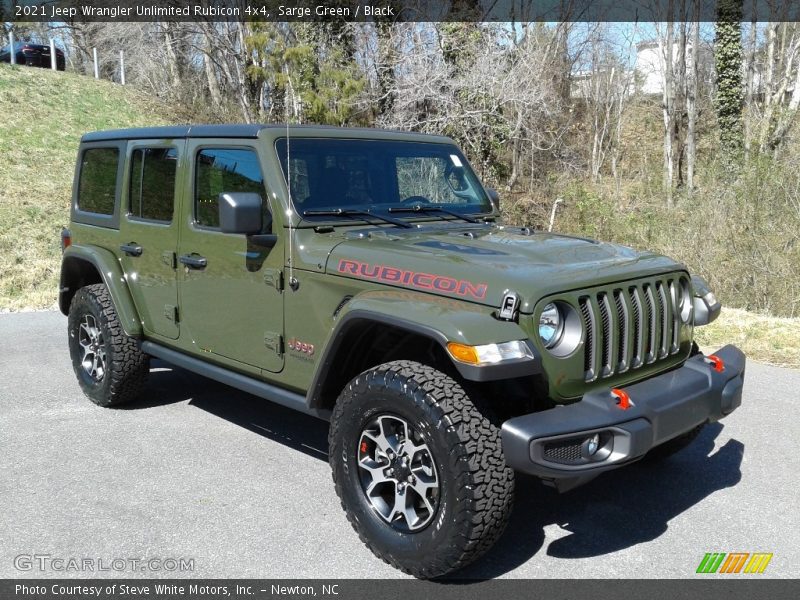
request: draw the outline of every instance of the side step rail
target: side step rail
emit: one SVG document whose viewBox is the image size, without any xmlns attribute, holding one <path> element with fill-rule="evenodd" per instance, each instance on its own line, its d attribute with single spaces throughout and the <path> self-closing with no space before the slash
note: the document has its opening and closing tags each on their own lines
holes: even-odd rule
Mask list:
<svg viewBox="0 0 800 600">
<path fill-rule="evenodd" d="M 295 393 L 228 369 L 203 361 L 149 341 L 145 341 L 140 345 L 143 352 L 182 368 L 291 409 L 325 420 L 329 420 L 332 413 L 328 410 L 309 408 L 303 395 Z"/>
</svg>

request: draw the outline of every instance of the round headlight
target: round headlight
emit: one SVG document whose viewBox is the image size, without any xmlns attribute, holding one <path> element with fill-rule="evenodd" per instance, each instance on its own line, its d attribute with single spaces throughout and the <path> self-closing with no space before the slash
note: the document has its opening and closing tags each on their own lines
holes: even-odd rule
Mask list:
<svg viewBox="0 0 800 600">
<path fill-rule="evenodd" d="M 563 325 L 563 319 L 560 311 L 558 307 L 555 303 L 549 303 L 544 308 L 541 314 L 539 322 L 539 334 L 542 342 L 546 348 L 552 348 L 559 340 Z"/>
</svg>

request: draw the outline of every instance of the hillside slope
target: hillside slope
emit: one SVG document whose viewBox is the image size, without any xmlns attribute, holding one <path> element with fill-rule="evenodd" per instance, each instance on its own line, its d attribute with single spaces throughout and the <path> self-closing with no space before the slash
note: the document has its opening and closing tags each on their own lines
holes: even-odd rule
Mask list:
<svg viewBox="0 0 800 600">
<path fill-rule="evenodd" d="M 70 73 L 23 67 L 13 67 L 0 63 L 0 311 L 52 307 L 56 301 L 60 250 L 59 231 L 67 223 L 72 180 L 78 143 L 82 134 L 92 130 L 185 122 L 175 110 L 127 87 Z"/>
<path fill-rule="evenodd" d="M 75 158 L 80 137 L 88 130 L 191 122 L 191 116 L 127 87 L 68 73 L 0 64 L 0 312 L 52 308 L 56 306 L 60 256 L 60 229 L 67 224 Z M 724 343 L 737 343 L 754 359 L 800 368 L 800 319 L 782 319 L 726 309 L 720 319 L 710 327 L 698 330 L 698 342 L 713 349 Z M 576 233 L 611 239 L 610 231 L 596 228 L 604 219 L 592 215 L 583 226 L 576 225 Z M 595 197 L 593 202 L 574 202 L 576 206 L 599 211 Z M 657 240 L 647 240 L 643 247 L 650 247 Z"/>
</svg>

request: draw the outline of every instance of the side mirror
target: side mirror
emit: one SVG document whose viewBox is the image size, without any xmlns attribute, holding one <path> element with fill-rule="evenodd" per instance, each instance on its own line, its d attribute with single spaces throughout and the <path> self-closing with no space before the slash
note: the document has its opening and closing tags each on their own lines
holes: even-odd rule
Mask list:
<svg viewBox="0 0 800 600">
<path fill-rule="evenodd" d="M 486 188 L 486 191 L 492 203 L 497 211 L 501 210 L 500 209 L 500 198 L 499 194 L 496 189 L 492 188 Z"/>
<path fill-rule="evenodd" d="M 272 248 L 277 242 L 277 234 L 261 234 L 264 218 L 262 210 L 262 197 L 256 193 L 238 192 L 220 193 L 218 199 L 220 228 L 223 233 L 240 234 L 248 235 L 248 241 L 255 245 Z M 271 217 L 266 224 L 271 225 Z"/>
<path fill-rule="evenodd" d="M 218 200 L 220 229 L 224 233 L 252 235 L 260 233 L 262 225 L 262 200 L 260 195 L 255 193 L 233 192 L 219 194 Z"/>
</svg>

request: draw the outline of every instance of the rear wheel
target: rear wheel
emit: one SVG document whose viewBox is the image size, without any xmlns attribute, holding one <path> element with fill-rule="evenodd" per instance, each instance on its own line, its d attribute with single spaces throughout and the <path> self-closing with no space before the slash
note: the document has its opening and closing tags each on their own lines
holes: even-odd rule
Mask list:
<svg viewBox="0 0 800 600">
<path fill-rule="evenodd" d="M 71 301 L 68 319 L 69 348 L 74 370 L 83 391 L 95 404 L 107 407 L 121 405 L 136 399 L 145 384 L 149 369 L 148 356 L 140 351 L 137 341 L 125 335 L 108 291 L 104 284 L 94 284 L 80 289 Z"/>
<path fill-rule="evenodd" d="M 456 381 L 434 368 L 413 361 L 394 361 L 371 369 L 353 379 L 339 397 L 333 413 L 329 437 L 330 459 L 336 490 L 348 518 L 364 543 L 380 558 L 399 569 L 420 578 L 431 578 L 447 574 L 472 562 L 493 545 L 504 529 L 512 508 L 514 483 L 513 472 L 504 462 L 498 428 L 480 411 Z"/>
</svg>

